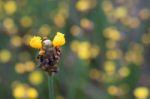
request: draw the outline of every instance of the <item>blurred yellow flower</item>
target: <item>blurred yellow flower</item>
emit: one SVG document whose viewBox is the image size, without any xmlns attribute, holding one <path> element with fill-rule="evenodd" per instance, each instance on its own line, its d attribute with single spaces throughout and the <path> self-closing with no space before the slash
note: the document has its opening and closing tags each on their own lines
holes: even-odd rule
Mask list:
<svg viewBox="0 0 150 99">
<path fill-rule="evenodd" d="M 23 16 L 20 21 L 21 25 L 26 28 L 26 27 L 30 27 L 31 26 L 33 22 L 32 23 L 32 18 L 29 16 Z"/>
<path fill-rule="evenodd" d="M 71 50 L 75 52 L 77 52 L 80 45 L 80 42 L 76 40 L 74 41 L 72 41 L 70 45 Z"/>
<path fill-rule="evenodd" d="M 82 12 L 86 12 L 96 7 L 97 1 L 95 0 L 78 0 L 78 1 L 75 6 L 78 11 Z"/>
<path fill-rule="evenodd" d="M 142 39 L 142 43 L 146 45 L 150 44 L 150 38 L 149 40 L 150 36 L 150 33 L 146 34 L 143 34 Z"/>
<path fill-rule="evenodd" d="M 141 52 L 134 50 L 130 50 L 132 51 L 128 51 L 125 55 L 125 60 L 130 63 L 141 64 L 142 64 L 144 59 L 143 58 L 142 52 Z"/>
<path fill-rule="evenodd" d="M 112 85 L 110 86 L 109 86 L 107 90 L 110 95 L 117 96 L 122 96 L 123 95 L 123 91 L 120 87 Z"/>
<path fill-rule="evenodd" d="M 15 47 L 20 47 L 22 44 L 22 38 L 19 36 L 15 35 L 11 37 L 13 38 L 10 39 L 11 44 Z"/>
<path fill-rule="evenodd" d="M 81 28 L 79 26 L 75 25 L 73 25 L 70 30 L 70 32 L 73 36 L 77 37 L 81 35 Z"/>
<path fill-rule="evenodd" d="M 24 95 L 25 93 L 25 87 L 23 85 L 19 85 L 14 89 L 13 94 L 15 98 L 17 98 L 21 99 L 22 98 L 26 95 Z"/>
<path fill-rule="evenodd" d="M 4 11 L 5 9 L 6 13 L 10 15 L 15 13 L 17 9 L 17 6 L 15 1 L 7 1 L 4 6 Z"/>
<path fill-rule="evenodd" d="M 43 80 L 43 76 L 41 72 L 39 71 L 36 71 L 32 72 L 29 76 L 29 80 L 32 84 L 36 85 L 41 84 Z"/>
<path fill-rule="evenodd" d="M 91 58 L 95 58 L 100 54 L 100 50 L 99 46 L 95 45 L 93 45 L 93 47 L 92 45 L 90 49 L 91 57 Z"/>
<path fill-rule="evenodd" d="M 64 34 L 63 34 L 59 32 L 58 31 L 54 38 L 52 42 L 54 47 L 58 47 L 64 45 L 65 43 L 65 39 Z"/>
<path fill-rule="evenodd" d="M 35 68 L 35 63 L 32 61 L 28 61 L 24 63 L 17 63 L 15 66 L 15 71 L 20 74 L 23 74 L 24 73 L 33 71 Z"/>
<path fill-rule="evenodd" d="M 142 20 L 146 20 L 150 18 L 150 10 L 148 8 L 144 8 L 139 11 L 139 16 Z"/>
<path fill-rule="evenodd" d="M 4 63 L 8 62 L 8 60 L 9 62 L 11 58 L 11 54 L 9 50 L 3 49 L 5 50 L 1 50 L 0 55 L 0 61 Z"/>
<path fill-rule="evenodd" d="M 8 34 L 12 34 L 10 35 L 15 34 L 18 32 L 18 28 L 15 23 L 13 19 L 14 18 L 8 18 L 6 17 L 3 21 L 3 23 L 4 29 L 5 27 L 8 32 Z"/>
<path fill-rule="evenodd" d="M 75 52 L 76 54 L 77 52 L 77 54 L 80 59 L 87 60 L 91 58 L 96 58 L 100 53 L 100 49 L 98 45 L 94 44 L 93 45 L 86 41 L 81 42 L 77 41 L 73 41 L 70 46 L 71 50 Z"/>
<path fill-rule="evenodd" d="M 50 26 L 46 24 L 42 25 L 39 29 L 39 31 L 38 31 L 40 35 L 47 36 L 50 34 L 51 30 Z"/>
<path fill-rule="evenodd" d="M 3 21 L 3 26 L 8 30 L 10 30 L 15 27 L 15 23 L 13 19 L 11 18 L 5 18 Z"/>
<path fill-rule="evenodd" d="M 83 18 L 82 20 L 81 18 L 80 25 L 81 27 L 85 29 L 92 29 L 93 27 L 93 22 L 92 21 L 85 18 Z"/>
<path fill-rule="evenodd" d="M 24 98 L 29 99 L 36 99 L 38 97 L 38 93 L 36 89 L 29 86 L 25 84 L 21 84 L 21 83 L 17 85 L 16 85 L 14 89 L 13 90 L 13 95 L 15 98 L 16 99 L 26 99 Z"/>
<path fill-rule="evenodd" d="M 33 88 L 29 88 L 27 91 L 27 93 L 28 99 L 36 99 L 38 96 L 38 92 Z"/>
<path fill-rule="evenodd" d="M 120 68 L 118 72 L 121 77 L 127 77 L 130 73 L 130 71 L 128 67 L 124 66 Z"/>
<path fill-rule="evenodd" d="M 31 47 L 39 49 L 42 48 L 42 42 L 41 37 L 37 36 L 34 36 L 32 39 L 31 37 L 30 44 Z"/>
<path fill-rule="evenodd" d="M 21 74 L 25 73 L 26 69 L 25 70 L 25 65 L 22 63 L 17 63 L 15 66 L 15 71 L 20 74 Z"/>
<path fill-rule="evenodd" d="M 117 46 L 117 42 L 113 40 L 107 40 L 106 43 L 106 48 L 111 49 L 115 49 Z"/>
<path fill-rule="evenodd" d="M 106 55 L 107 59 L 109 59 L 113 60 L 118 59 L 122 57 L 122 53 L 120 49 L 114 49 L 110 50 L 107 50 Z"/>
<path fill-rule="evenodd" d="M 109 2 L 108 0 L 106 2 L 106 0 L 102 2 L 102 7 L 105 13 L 109 13 L 113 10 L 113 6 L 110 0 Z"/>
<path fill-rule="evenodd" d="M 26 71 L 30 72 L 34 70 L 35 68 L 35 63 L 32 61 L 27 61 L 25 64 Z"/>
<path fill-rule="evenodd" d="M 84 12 L 90 9 L 90 2 L 87 0 L 81 0 L 77 2 L 76 5 L 76 9 L 82 12 Z"/>
<path fill-rule="evenodd" d="M 63 15 L 59 14 L 54 17 L 54 22 L 56 26 L 61 28 L 62 27 L 65 25 L 65 17 Z"/>
<path fill-rule="evenodd" d="M 133 29 L 138 28 L 140 26 L 141 22 L 142 21 L 135 17 L 130 17 L 129 20 L 128 26 Z"/>
<path fill-rule="evenodd" d="M 84 59 L 85 60 L 90 58 L 91 57 L 91 53 L 89 52 L 90 50 L 89 51 L 90 47 L 90 43 L 88 42 L 84 42 L 80 43 L 80 46 L 78 48 L 78 52 L 77 53 L 79 58 Z"/>
<path fill-rule="evenodd" d="M 114 74 L 116 70 L 116 66 L 115 62 L 111 61 L 106 61 L 104 64 L 104 69 L 106 73 L 106 74 L 111 75 L 113 75 Z"/>
<path fill-rule="evenodd" d="M 118 41 L 122 38 L 120 31 L 119 31 L 114 27 L 109 27 L 105 29 L 103 34 L 105 35 L 103 36 L 111 40 Z"/>
<path fill-rule="evenodd" d="M 116 8 L 114 13 L 117 18 L 120 19 L 126 17 L 126 16 L 128 12 L 127 8 L 122 6 L 121 6 L 117 8 Z"/>
<path fill-rule="evenodd" d="M 147 98 L 149 95 L 149 89 L 146 87 L 139 87 L 135 89 L 134 92 L 134 96 L 139 99 L 147 99 Z"/>
</svg>

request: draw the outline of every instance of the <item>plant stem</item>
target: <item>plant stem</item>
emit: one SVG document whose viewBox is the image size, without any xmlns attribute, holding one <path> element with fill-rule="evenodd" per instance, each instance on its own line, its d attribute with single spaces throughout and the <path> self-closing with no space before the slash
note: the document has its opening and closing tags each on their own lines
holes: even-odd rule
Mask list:
<svg viewBox="0 0 150 99">
<path fill-rule="evenodd" d="M 54 81 L 53 83 L 54 78 L 53 75 L 48 75 L 48 85 L 49 89 L 48 87 L 49 91 L 49 99 L 54 99 Z"/>
</svg>

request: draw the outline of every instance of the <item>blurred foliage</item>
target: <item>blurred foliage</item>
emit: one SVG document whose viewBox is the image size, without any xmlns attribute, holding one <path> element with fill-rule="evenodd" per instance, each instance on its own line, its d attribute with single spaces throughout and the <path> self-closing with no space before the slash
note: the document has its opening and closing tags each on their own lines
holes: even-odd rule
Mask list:
<svg viewBox="0 0 150 99">
<path fill-rule="evenodd" d="M 61 61 L 59 65 L 60 71 L 55 77 L 55 98 L 58 99 L 149 99 L 149 86 L 139 83 L 142 74 L 142 70 L 145 59 L 144 54 L 150 43 L 150 29 L 149 25 L 150 15 L 150 9 L 148 8 L 150 5 L 148 0 L 0 0 L 0 73 L 0 95 L 1 99 L 48 99 L 48 93 L 47 74 L 37 68 L 38 63 L 36 60 L 36 51 L 28 46 L 30 38 L 35 35 L 44 36 L 48 36 L 51 40 L 57 31 L 65 33 L 66 40 L 66 44 L 62 49 L 62 54 Z M 144 80 L 145 81 L 150 79 L 145 77 Z"/>
</svg>

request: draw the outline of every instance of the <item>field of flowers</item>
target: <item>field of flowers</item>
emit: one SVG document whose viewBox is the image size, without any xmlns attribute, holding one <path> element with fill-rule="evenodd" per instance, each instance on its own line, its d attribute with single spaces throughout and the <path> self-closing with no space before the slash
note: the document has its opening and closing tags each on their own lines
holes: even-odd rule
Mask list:
<svg viewBox="0 0 150 99">
<path fill-rule="evenodd" d="M 38 69 L 39 62 L 36 58 L 39 52 L 35 49 L 31 48 L 30 43 L 31 38 L 35 36 L 46 37 L 51 40 L 55 37 L 56 33 L 60 32 L 64 34 L 66 41 L 65 45 L 61 47 L 61 56 L 58 64 L 59 72 L 54 75 L 54 82 L 53 86 L 55 99 L 150 99 L 150 61 L 150 0 L 0 0 L 0 99 L 48 99 L 50 93 L 48 83 L 48 77 L 46 72 L 39 68 Z"/>
</svg>

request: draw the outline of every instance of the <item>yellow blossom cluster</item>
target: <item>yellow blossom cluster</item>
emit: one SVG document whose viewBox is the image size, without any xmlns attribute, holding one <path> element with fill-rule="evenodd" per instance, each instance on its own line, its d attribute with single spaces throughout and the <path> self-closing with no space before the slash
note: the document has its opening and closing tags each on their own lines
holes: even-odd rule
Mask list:
<svg viewBox="0 0 150 99">
<path fill-rule="evenodd" d="M 33 71 L 35 68 L 35 63 L 32 61 L 27 61 L 23 63 L 21 63 L 21 62 L 16 64 L 15 67 L 15 71 L 19 74 L 24 74 L 24 73 Z"/>
<path fill-rule="evenodd" d="M 105 14 L 110 21 L 114 20 L 112 21 L 116 20 L 123 19 L 127 17 L 128 12 L 128 8 L 122 5 L 123 6 L 113 7 L 113 3 L 112 5 L 111 1 L 107 0 L 102 3 L 102 7 L 105 13 Z"/>
<path fill-rule="evenodd" d="M 74 41 L 70 44 L 72 45 L 70 46 L 72 50 L 73 51 L 77 54 L 80 59 L 87 60 L 88 59 L 97 57 L 99 55 L 100 51 L 99 47 L 97 45 L 93 45 L 86 41 L 81 42 L 79 41 Z"/>
<path fill-rule="evenodd" d="M 37 99 L 38 95 L 38 93 L 36 89 L 29 86 L 30 85 L 24 84 L 18 82 L 14 84 L 13 87 L 13 95 L 15 99 L 25 99 L 23 98 L 32 99 Z"/>
<path fill-rule="evenodd" d="M 125 55 L 125 60 L 130 63 L 132 63 L 139 64 L 139 65 L 143 63 L 143 53 L 144 49 L 143 49 L 142 45 L 135 43 L 136 44 L 131 44 L 131 47 L 129 51 L 127 51 L 127 53 Z"/>
<path fill-rule="evenodd" d="M 121 39 L 121 33 L 114 27 L 107 27 L 104 31 L 104 37 L 105 37 L 111 40 L 117 41 Z"/>
<path fill-rule="evenodd" d="M 129 96 L 125 94 L 128 93 L 130 89 L 131 91 L 132 89 L 128 86 L 131 86 L 130 83 L 126 83 L 125 79 L 129 80 L 128 77 L 134 78 L 135 75 L 131 75 L 136 71 L 137 73 L 140 72 L 137 68 L 132 69 L 132 67 L 137 66 L 142 66 L 144 60 L 144 56 L 143 55 L 144 50 L 143 43 L 147 46 L 150 44 L 150 29 L 146 30 L 146 33 L 142 35 L 137 31 L 133 30 L 137 30 L 143 26 L 143 20 L 149 20 L 150 16 L 149 12 L 150 10 L 149 9 L 145 7 L 141 9 L 136 12 L 136 15 L 133 15 L 133 13 L 131 13 L 136 11 L 129 11 L 136 8 L 135 6 L 137 2 L 136 1 L 132 0 L 118 0 L 114 1 L 110 0 L 106 0 L 102 2 L 102 8 L 105 15 L 110 25 L 105 28 L 103 32 L 103 35 L 106 39 L 105 45 L 106 49 L 105 54 L 105 59 L 103 66 L 104 73 L 102 73 L 102 79 L 104 83 L 107 83 L 107 91 L 108 93 L 116 98 L 125 96 Z M 134 89 L 133 93 L 135 97 L 135 99 L 149 99 L 149 88 L 145 87 L 138 87 Z M 118 81 L 124 81 L 122 82 L 118 84 Z M 134 1 L 134 3 L 129 2 Z M 141 44 L 141 40 L 142 42 L 143 44 Z"/>
</svg>

